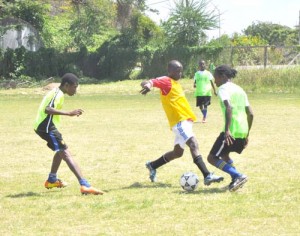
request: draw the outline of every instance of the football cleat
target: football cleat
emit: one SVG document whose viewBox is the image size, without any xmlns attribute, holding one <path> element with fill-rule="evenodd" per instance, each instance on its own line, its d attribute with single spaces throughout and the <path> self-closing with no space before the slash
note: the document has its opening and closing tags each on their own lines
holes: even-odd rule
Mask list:
<svg viewBox="0 0 300 236">
<path fill-rule="evenodd" d="M 150 161 L 149 161 L 147 162 L 146 163 L 146 167 L 149 171 L 149 177 L 151 181 L 152 182 L 156 182 L 156 169 L 152 168 Z"/>
<path fill-rule="evenodd" d="M 95 188 L 91 186 L 89 187 L 85 187 L 87 186 L 82 185 L 80 189 L 81 193 L 84 195 L 92 194 L 93 195 L 103 195 L 104 193 L 104 192 Z"/>
<path fill-rule="evenodd" d="M 47 180 L 44 185 L 45 187 L 45 188 L 49 189 L 54 188 L 63 188 L 67 186 L 67 183 L 62 181 L 63 180 L 57 179 L 56 181 L 52 183 Z"/>
<path fill-rule="evenodd" d="M 240 188 L 242 188 L 245 183 L 246 183 L 248 179 L 246 175 L 241 175 L 243 176 L 240 176 L 236 178 L 230 183 L 229 187 L 229 191 L 231 192 L 235 191 Z"/>
<path fill-rule="evenodd" d="M 224 180 L 224 178 L 219 176 L 214 175 L 214 173 L 210 173 L 207 177 L 205 177 L 204 181 L 204 185 L 210 186 L 209 185 L 214 182 L 218 182 L 218 183 Z"/>
</svg>

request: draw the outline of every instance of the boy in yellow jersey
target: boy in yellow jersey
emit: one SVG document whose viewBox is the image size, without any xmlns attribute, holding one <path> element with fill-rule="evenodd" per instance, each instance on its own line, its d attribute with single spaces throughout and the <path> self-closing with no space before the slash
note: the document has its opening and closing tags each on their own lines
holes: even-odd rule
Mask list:
<svg viewBox="0 0 300 236">
<path fill-rule="evenodd" d="M 223 65 L 216 68 L 214 74 L 216 86 L 218 87 L 218 95 L 225 123 L 223 130 L 215 142 L 208 156 L 208 162 L 227 173 L 231 176 L 232 180 L 229 186 L 229 191 L 235 191 L 243 186 L 247 181 L 247 176 L 238 172 L 236 168 L 233 165 L 233 160 L 228 156 L 232 152 L 236 152 L 240 154 L 247 145 L 249 133 L 251 128 L 254 116 L 248 100 L 248 98 L 244 90 L 239 86 L 233 83 L 231 79 L 235 77 L 237 73 L 237 71 L 225 65 Z"/>
<path fill-rule="evenodd" d="M 95 194 L 93 195 L 103 194 L 103 192 L 91 186 L 87 180 L 83 176 L 79 167 L 74 160 L 68 148 L 63 139 L 61 133 L 56 129 L 60 124 L 60 115 L 69 116 L 78 116 L 82 115 L 83 111 L 82 109 L 77 109 L 70 111 L 61 111 L 64 100 L 64 94 L 71 96 L 75 95 L 78 85 L 78 78 L 74 74 L 68 73 L 62 77 L 60 86 L 47 93 L 40 105 L 34 126 L 35 132 L 43 139 L 47 142 L 47 146 L 55 152 L 53 159 L 50 173 L 44 185 L 47 189 L 54 188 L 60 188 L 65 187 L 68 185 L 57 177 L 57 172 L 62 160 L 66 162 L 68 166 L 77 178 L 81 186 L 80 190 L 82 194 Z"/>
<path fill-rule="evenodd" d="M 202 123 L 206 123 L 207 111 L 208 107 L 211 103 L 211 98 L 212 94 L 211 90 L 213 89 L 215 95 L 217 95 L 216 92 L 213 82 L 213 76 L 210 71 L 206 70 L 206 65 L 204 60 L 200 60 L 199 63 L 199 70 L 195 73 L 194 78 L 194 84 L 195 92 L 194 94 L 196 98 L 196 106 L 200 108 L 201 111 L 203 116 Z"/>
<path fill-rule="evenodd" d="M 161 91 L 160 98 L 171 128 L 175 135 L 174 149 L 166 153 L 156 160 L 151 162 L 150 161 L 146 162 L 146 166 L 150 172 L 149 177 L 152 182 L 156 182 L 156 169 L 173 160 L 182 156 L 184 152 L 185 144 L 189 147 L 194 162 L 200 170 L 204 177 L 204 184 L 209 185 L 214 182 L 219 182 L 223 180 L 223 177 L 219 177 L 209 172 L 199 152 L 198 144 L 192 129 L 193 123 L 196 119 L 195 115 L 192 110 L 186 98 L 182 88 L 178 81 L 181 77 L 182 73 L 182 65 L 179 61 L 173 60 L 168 63 L 168 76 L 164 76 L 147 81 L 141 82 L 142 90 L 139 92 L 144 95 L 148 93 L 152 87 L 158 87 Z"/>
</svg>

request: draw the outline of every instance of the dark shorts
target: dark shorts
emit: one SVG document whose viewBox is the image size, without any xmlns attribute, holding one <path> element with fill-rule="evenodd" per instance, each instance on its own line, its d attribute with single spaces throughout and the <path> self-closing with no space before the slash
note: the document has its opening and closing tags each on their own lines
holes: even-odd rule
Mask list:
<svg viewBox="0 0 300 236">
<path fill-rule="evenodd" d="M 49 133 L 44 132 L 40 131 L 35 131 L 39 136 L 47 142 L 47 146 L 54 151 L 60 151 L 65 150 L 68 148 L 64 141 L 63 141 L 61 133 L 56 129 L 52 129 L 54 130 L 49 131 Z"/>
<path fill-rule="evenodd" d="M 235 139 L 233 143 L 233 144 L 228 146 L 225 142 L 224 136 L 224 132 L 222 132 L 216 140 L 210 152 L 212 155 L 219 157 L 225 154 L 229 154 L 231 152 L 236 152 L 240 154 L 241 154 L 245 147 L 246 141 L 246 139 L 238 138 Z"/>
<path fill-rule="evenodd" d="M 196 99 L 196 105 L 197 107 L 202 106 L 209 106 L 211 103 L 211 96 L 197 96 Z"/>
</svg>

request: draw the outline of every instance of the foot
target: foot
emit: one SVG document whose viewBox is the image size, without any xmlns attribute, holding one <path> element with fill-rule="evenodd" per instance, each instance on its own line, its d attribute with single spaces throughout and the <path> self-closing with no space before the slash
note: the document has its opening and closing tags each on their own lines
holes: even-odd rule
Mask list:
<svg viewBox="0 0 300 236">
<path fill-rule="evenodd" d="M 248 179 L 246 175 L 241 175 L 243 176 L 240 176 L 236 178 L 230 183 L 229 187 L 229 191 L 231 192 L 235 191 L 240 188 L 244 186 L 243 185 L 247 182 Z"/>
<path fill-rule="evenodd" d="M 67 183 L 62 181 L 63 180 L 57 179 L 56 181 L 52 183 L 53 182 L 49 182 L 48 179 L 44 184 L 45 188 L 49 189 L 54 188 L 63 188 L 67 186 Z"/>
<path fill-rule="evenodd" d="M 150 165 L 150 161 L 147 161 L 146 163 L 146 167 L 149 171 L 149 177 L 151 181 L 152 182 L 156 182 L 156 169 L 152 168 L 151 163 Z"/>
<path fill-rule="evenodd" d="M 217 176 L 212 173 L 210 173 L 204 180 L 204 185 L 210 186 L 209 185 L 214 182 L 218 182 L 218 183 L 224 180 L 224 178 L 219 176 Z"/>
<path fill-rule="evenodd" d="M 206 123 L 207 122 L 205 118 L 203 118 L 202 123 Z"/>
<path fill-rule="evenodd" d="M 87 186 L 82 185 L 80 189 L 81 193 L 84 195 L 92 194 L 95 195 L 103 195 L 104 193 L 104 192 L 95 188 L 91 186 L 89 187 L 85 187 Z"/>
</svg>

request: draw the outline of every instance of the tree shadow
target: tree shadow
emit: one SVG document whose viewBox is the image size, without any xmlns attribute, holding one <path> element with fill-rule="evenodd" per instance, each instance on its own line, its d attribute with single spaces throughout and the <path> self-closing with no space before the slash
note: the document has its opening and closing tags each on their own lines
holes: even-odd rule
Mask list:
<svg viewBox="0 0 300 236">
<path fill-rule="evenodd" d="M 41 196 L 41 194 L 32 192 L 26 192 L 24 193 L 12 194 L 5 196 L 8 198 L 19 198 L 32 197 Z"/>
</svg>

